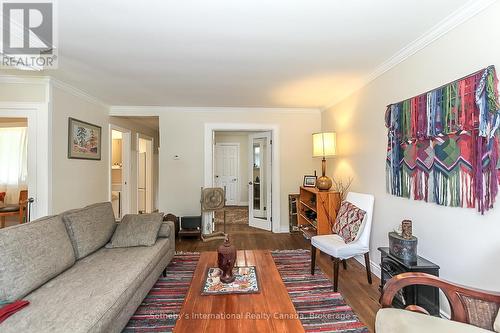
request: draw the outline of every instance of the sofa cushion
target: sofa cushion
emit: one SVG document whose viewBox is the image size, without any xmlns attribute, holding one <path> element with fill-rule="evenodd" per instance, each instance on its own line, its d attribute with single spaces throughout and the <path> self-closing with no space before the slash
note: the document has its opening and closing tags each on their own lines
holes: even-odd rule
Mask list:
<svg viewBox="0 0 500 333">
<path fill-rule="evenodd" d="M 500 333 L 500 309 L 496 317 L 496 319 L 494 323 L 494 328 L 495 332 Z"/>
<path fill-rule="evenodd" d="M 74 333 L 83 332 L 108 332 L 107 328 L 121 312 L 137 289 L 141 287 L 144 280 L 156 267 L 164 257 L 173 254 L 169 239 L 159 239 L 153 247 L 140 247 L 109 249 L 104 248 L 76 262 L 74 266 L 30 294 L 25 299 L 30 301 L 30 305 L 21 311 L 8 318 L 2 325 L 1 329 L 2 333 L 28 332 Z"/>
<path fill-rule="evenodd" d="M 163 221 L 161 225 L 160 229 L 158 233 L 158 237 L 161 238 L 168 238 L 172 236 L 170 235 L 174 235 L 175 231 L 175 226 L 173 222 L 169 221 Z"/>
<path fill-rule="evenodd" d="M 75 257 L 71 243 L 65 227 L 60 216 L 53 216 L 40 219 L 32 222 L 11 227 L 0 230 L 0 301 L 6 301 L 10 302 L 20 299 L 52 278 L 63 272 L 74 264 Z"/>
<path fill-rule="evenodd" d="M 84 208 L 68 211 L 62 214 L 63 220 L 65 224 L 74 249 L 75 255 L 77 260 L 82 258 L 96 251 L 107 243 L 111 237 L 115 228 L 115 221 L 111 203 L 105 202 L 91 205 Z"/>
<path fill-rule="evenodd" d="M 121 222 L 118 224 L 109 244 L 105 246 L 108 248 L 142 246 L 151 246 L 155 244 L 160 228 L 162 224 L 163 214 L 157 213 L 151 214 L 131 214 L 125 215 Z"/>
<path fill-rule="evenodd" d="M 375 329 L 376 333 L 415 333 L 428 332 L 451 333 L 491 333 L 490 331 L 470 325 L 436 317 L 399 309 L 388 308 L 379 310 L 376 316 Z"/>
</svg>

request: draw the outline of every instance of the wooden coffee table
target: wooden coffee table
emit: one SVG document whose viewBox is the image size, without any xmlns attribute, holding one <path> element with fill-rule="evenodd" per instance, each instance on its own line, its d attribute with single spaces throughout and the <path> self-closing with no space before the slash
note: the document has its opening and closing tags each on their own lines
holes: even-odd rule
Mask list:
<svg viewBox="0 0 500 333">
<path fill-rule="evenodd" d="M 194 273 L 192 282 L 174 329 L 174 333 L 221 332 L 282 332 L 299 333 L 304 331 L 300 321 L 271 255 L 269 251 L 257 251 L 248 250 L 237 252 L 236 266 L 256 266 L 260 292 L 256 294 L 238 294 L 202 296 L 201 291 L 204 284 L 208 268 L 217 266 L 217 252 L 206 252 L 202 253 L 196 269 Z"/>
</svg>

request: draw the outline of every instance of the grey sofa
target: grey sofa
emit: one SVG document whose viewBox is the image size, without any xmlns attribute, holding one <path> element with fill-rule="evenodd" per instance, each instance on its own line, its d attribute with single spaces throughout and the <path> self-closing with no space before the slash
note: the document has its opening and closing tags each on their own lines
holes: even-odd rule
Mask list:
<svg viewBox="0 0 500 333">
<path fill-rule="evenodd" d="M 164 270 L 174 255 L 175 238 L 174 223 L 163 221 L 156 244 L 150 247 L 104 248 L 110 239 L 116 226 L 111 203 L 100 203 L 80 209 L 69 211 L 60 215 L 43 218 L 29 223 L 0 230 L 0 301 L 28 300 L 30 305 L 7 319 L 0 326 L 0 331 L 4 333 L 17 332 L 120 332 Z"/>
</svg>

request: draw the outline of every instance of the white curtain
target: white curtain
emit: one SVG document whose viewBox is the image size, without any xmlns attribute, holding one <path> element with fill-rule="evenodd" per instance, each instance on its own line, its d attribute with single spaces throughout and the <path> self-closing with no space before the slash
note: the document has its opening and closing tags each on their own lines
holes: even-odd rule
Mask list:
<svg viewBox="0 0 500 333">
<path fill-rule="evenodd" d="M 18 203 L 20 190 L 27 189 L 27 178 L 28 174 L 27 163 L 27 127 L 4 127 L 0 129 L 0 192 L 6 192 L 5 203 L 8 204 L 14 204 Z"/>
</svg>

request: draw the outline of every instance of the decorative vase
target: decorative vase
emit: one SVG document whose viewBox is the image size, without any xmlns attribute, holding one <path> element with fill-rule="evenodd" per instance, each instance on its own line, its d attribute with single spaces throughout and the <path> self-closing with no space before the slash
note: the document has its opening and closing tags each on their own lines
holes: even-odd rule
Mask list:
<svg viewBox="0 0 500 333">
<path fill-rule="evenodd" d="M 332 187 L 333 183 L 332 179 L 330 177 L 326 176 L 326 160 L 324 157 L 322 160 L 322 176 L 319 177 L 316 182 L 316 187 L 321 191 L 328 191 Z"/>
<path fill-rule="evenodd" d="M 222 274 L 220 278 L 221 282 L 226 283 L 230 283 L 234 281 L 235 277 L 233 274 L 233 269 L 235 264 L 236 258 L 236 248 L 230 242 L 227 236 L 224 243 L 218 247 L 217 251 L 218 255 L 218 267 L 222 270 Z"/>
<path fill-rule="evenodd" d="M 402 223 L 402 237 L 405 239 L 412 239 L 412 221 L 410 220 L 403 220 Z"/>
</svg>

